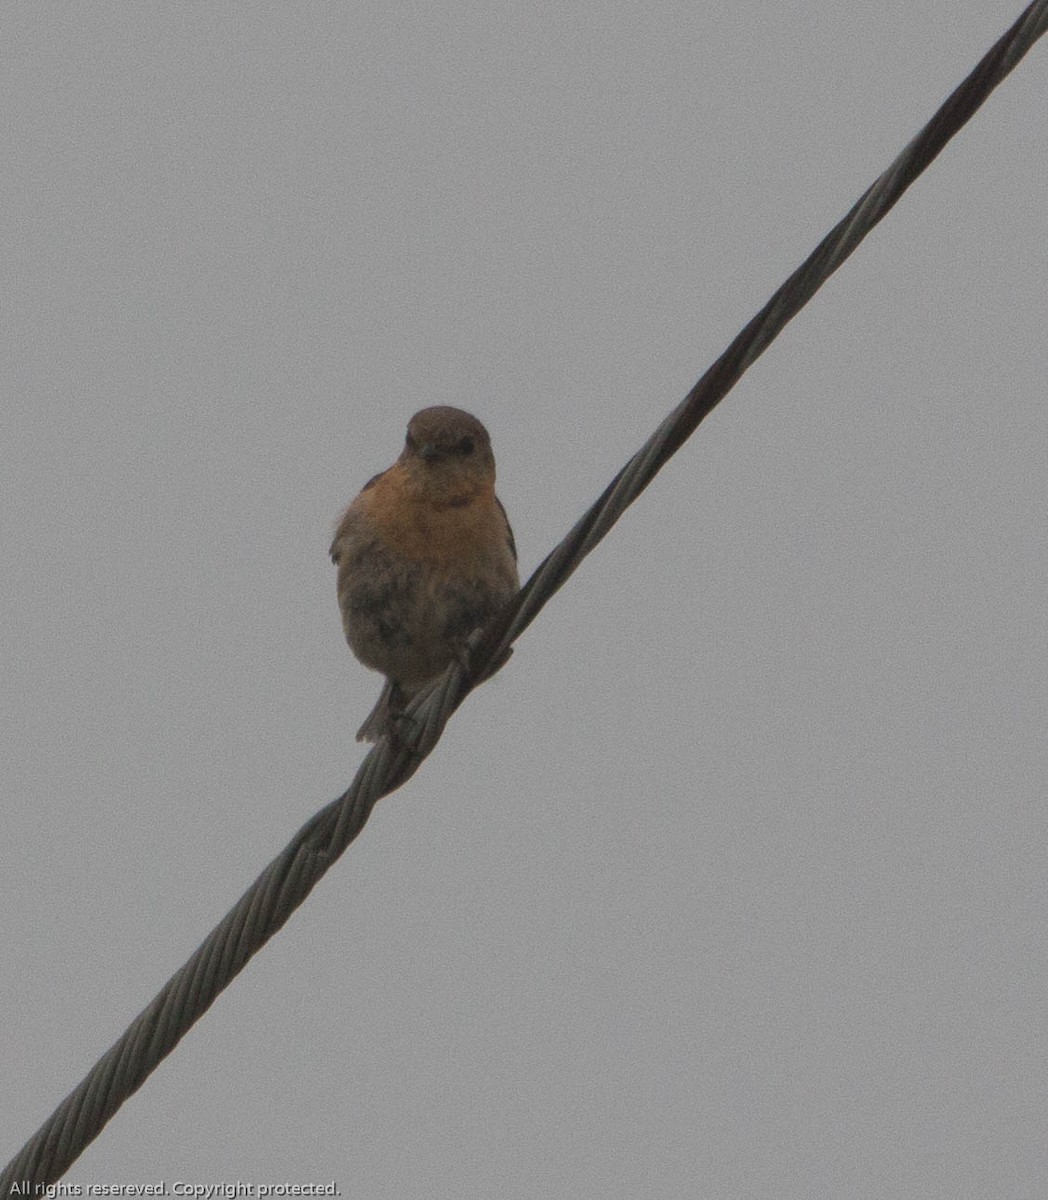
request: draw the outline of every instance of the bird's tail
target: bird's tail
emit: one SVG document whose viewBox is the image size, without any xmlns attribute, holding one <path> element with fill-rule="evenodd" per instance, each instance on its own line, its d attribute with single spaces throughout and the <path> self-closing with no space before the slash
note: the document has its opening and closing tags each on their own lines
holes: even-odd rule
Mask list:
<svg viewBox="0 0 1048 1200">
<path fill-rule="evenodd" d="M 398 693 L 397 700 L 397 708 L 402 703 L 397 685 L 387 679 L 378 700 L 356 735 L 357 742 L 376 742 L 390 730 L 393 709 L 391 705 L 394 700 L 394 692 Z"/>
<path fill-rule="evenodd" d="M 402 717 L 403 709 L 417 692 L 419 688 L 405 689 L 402 685 L 387 679 L 378 700 L 357 733 L 356 738 L 357 742 L 376 742 L 387 733 L 395 733 L 394 724 L 398 717 Z M 477 682 L 483 682 L 503 666 L 513 653 L 513 647 L 508 647 Z M 463 665 L 468 665 L 468 654 L 463 652 Z M 479 631 L 474 637 L 474 642 L 479 636 Z"/>
</svg>

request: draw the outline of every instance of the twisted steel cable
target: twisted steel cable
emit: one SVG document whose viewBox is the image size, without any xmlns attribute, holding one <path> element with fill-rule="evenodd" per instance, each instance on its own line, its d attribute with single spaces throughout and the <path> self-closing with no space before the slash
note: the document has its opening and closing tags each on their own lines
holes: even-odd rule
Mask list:
<svg viewBox="0 0 1048 1200">
<path fill-rule="evenodd" d="M 449 717 L 468 693 L 503 664 L 514 641 L 662 467 L 792 318 L 867 235 L 1048 28 L 1048 0 L 1034 0 L 941 107 L 930 122 L 745 327 L 531 577 L 514 600 L 473 648 L 468 666 L 454 665 L 412 702 L 408 710 L 409 744 L 384 738 L 367 754 L 347 792 L 318 812 L 247 889 L 230 912 L 0 1174 L 0 1198 L 23 1185 L 20 1195 L 34 1195 L 33 1186 L 56 1181 L 250 959 L 282 926 L 363 827 L 378 800 L 404 784 L 434 747 Z"/>
</svg>

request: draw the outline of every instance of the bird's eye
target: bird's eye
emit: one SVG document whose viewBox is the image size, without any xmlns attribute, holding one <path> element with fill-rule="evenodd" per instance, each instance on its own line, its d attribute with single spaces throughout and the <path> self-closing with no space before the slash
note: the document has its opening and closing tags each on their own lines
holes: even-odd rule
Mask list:
<svg viewBox="0 0 1048 1200">
<path fill-rule="evenodd" d="M 472 454 L 475 448 L 474 439 L 470 436 L 466 436 L 459 441 L 455 448 L 457 453 L 466 456 Z"/>
</svg>

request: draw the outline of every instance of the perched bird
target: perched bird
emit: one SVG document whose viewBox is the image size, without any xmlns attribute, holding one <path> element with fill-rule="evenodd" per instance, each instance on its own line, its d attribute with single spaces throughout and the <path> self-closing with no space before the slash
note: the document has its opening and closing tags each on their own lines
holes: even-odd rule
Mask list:
<svg viewBox="0 0 1048 1200">
<path fill-rule="evenodd" d="M 417 691 L 456 659 L 464 660 L 471 635 L 485 626 L 519 589 L 514 539 L 503 507 L 495 494 L 495 463 L 487 430 L 474 416 L 451 406 L 426 407 L 411 418 L 403 451 L 391 468 L 371 479 L 343 514 L 329 552 L 338 569 L 337 592 L 347 642 L 359 661 L 387 676 L 379 701 L 358 732 L 357 741 L 373 741 L 395 729 L 396 718 Z"/>
</svg>

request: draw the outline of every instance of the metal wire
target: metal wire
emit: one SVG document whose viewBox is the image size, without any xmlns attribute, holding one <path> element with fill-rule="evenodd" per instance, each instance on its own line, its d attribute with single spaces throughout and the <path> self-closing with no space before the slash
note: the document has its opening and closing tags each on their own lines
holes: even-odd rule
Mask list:
<svg viewBox="0 0 1048 1200">
<path fill-rule="evenodd" d="M 455 664 L 413 701 L 408 710 L 410 745 L 382 739 L 365 758 L 347 792 L 318 812 L 246 890 L 235 906 L 0 1174 L 0 1196 L 37 1194 L 33 1187 L 57 1180 L 250 959 L 281 927 L 364 826 L 378 800 L 404 784 L 434 747 L 450 715 L 473 688 L 501 666 L 518 636 L 670 458 L 789 321 L 852 252 L 1048 28 L 1048 0 L 1035 0 L 940 108 L 930 122 L 745 327 L 531 577 L 515 599 L 474 648 L 468 669 Z"/>
</svg>

